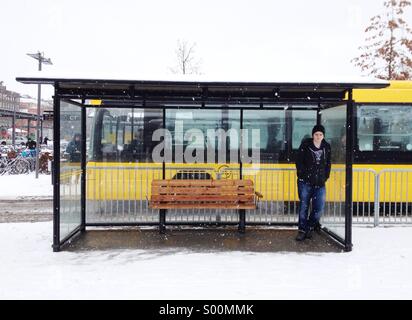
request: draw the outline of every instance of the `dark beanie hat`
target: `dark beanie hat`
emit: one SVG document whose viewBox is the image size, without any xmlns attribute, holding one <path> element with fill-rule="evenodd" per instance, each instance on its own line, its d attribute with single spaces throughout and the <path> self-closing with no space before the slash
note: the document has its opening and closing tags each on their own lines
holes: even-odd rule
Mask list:
<svg viewBox="0 0 412 320">
<path fill-rule="evenodd" d="M 322 132 L 325 136 L 325 130 L 324 126 L 320 125 L 315 125 L 312 130 L 312 137 L 314 133 L 317 132 Z"/>
</svg>

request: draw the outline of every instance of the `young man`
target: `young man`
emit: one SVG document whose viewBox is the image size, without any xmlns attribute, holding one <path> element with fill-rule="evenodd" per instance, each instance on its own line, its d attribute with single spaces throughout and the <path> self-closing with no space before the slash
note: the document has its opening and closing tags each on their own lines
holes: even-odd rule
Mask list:
<svg viewBox="0 0 412 320">
<path fill-rule="evenodd" d="M 299 231 L 296 240 L 301 241 L 311 237 L 313 229 L 320 226 L 319 221 L 325 205 L 325 201 L 326 193 L 325 184 L 330 175 L 331 165 L 331 149 L 329 144 L 324 140 L 325 132 L 325 128 L 321 125 L 316 125 L 312 130 L 312 137 L 302 141 L 297 156 L 296 164 L 298 180 L 298 192 L 300 201 L 299 212 Z M 308 215 L 309 205 L 312 200 L 312 211 L 309 218 Z"/>
</svg>

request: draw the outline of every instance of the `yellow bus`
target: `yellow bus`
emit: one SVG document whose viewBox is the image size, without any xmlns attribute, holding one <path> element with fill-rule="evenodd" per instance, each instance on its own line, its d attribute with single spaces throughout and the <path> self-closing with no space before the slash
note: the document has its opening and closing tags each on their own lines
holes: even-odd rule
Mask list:
<svg viewBox="0 0 412 320">
<path fill-rule="evenodd" d="M 228 161 L 232 151 L 237 153 L 239 142 L 228 139 L 225 148 L 226 160 L 220 162 L 217 156 L 213 163 L 204 161 L 189 164 L 180 158 L 190 143 L 181 138 L 188 129 L 195 128 L 206 134 L 208 129 L 260 129 L 259 141 L 248 149 L 257 148 L 260 153 L 259 165 L 242 165 L 242 177 L 253 179 L 257 190 L 263 195 L 262 204 L 273 209 L 272 204 L 280 201 L 297 204 L 295 163 L 296 152 L 303 138 L 310 136 L 311 128 L 320 120 L 326 127 L 326 139 L 332 146 L 333 173 L 328 183 L 327 202 L 343 201 L 345 182 L 345 122 L 346 104 L 334 109 L 317 111 L 317 104 L 312 108 L 298 109 L 286 104 L 283 109 L 271 110 L 258 110 L 251 108 L 243 110 L 241 122 L 239 110 L 217 109 L 200 110 L 190 106 L 155 108 L 123 108 L 105 107 L 104 103 L 94 110 L 89 130 L 90 142 L 87 166 L 87 200 L 111 201 L 120 202 L 123 209 L 128 206 L 136 209 L 136 202 L 147 201 L 150 197 L 150 181 L 162 177 L 164 169 L 166 178 L 228 179 L 240 176 L 239 164 Z M 392 81 L 386 89 L 354 90 L 353 97 L 355 103 L 356 117 L 353 174 L 353 199 L 355 212 L 370 211 L 376 201 L 376 177 L 386 180 L 380 189 L 379 199 L 388 203 L 393 202 L 412 203 L 412 178 L 412 173 L 397 177 L 398 170 L 412 170 L 412 81 Z M 164 125 L 172 133 L 173 159 L 165 164 L 153 162 L 152 153 L 159 142 L 152 139 L 153 133 Z M 193 157 L 202 149 L 198 147 Z"/>
</svg>

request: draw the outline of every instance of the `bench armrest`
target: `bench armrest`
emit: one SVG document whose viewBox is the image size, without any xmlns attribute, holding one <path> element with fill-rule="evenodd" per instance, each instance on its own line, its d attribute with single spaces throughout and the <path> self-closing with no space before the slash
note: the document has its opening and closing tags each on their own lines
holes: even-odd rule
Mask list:
<svg viewBox="0 0 412 320">
<path fill-rule="evenodd" d="M 257 191 L 255 191 L 255 192 L 256 197 L 260 198 L 258 199 L 263 198 L 263 194 Z"/>
</svg>

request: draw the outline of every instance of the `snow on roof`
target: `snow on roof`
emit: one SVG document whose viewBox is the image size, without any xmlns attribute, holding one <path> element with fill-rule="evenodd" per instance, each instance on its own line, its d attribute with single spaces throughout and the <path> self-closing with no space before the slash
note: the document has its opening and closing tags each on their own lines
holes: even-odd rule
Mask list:
<svg viewBox="0 0 412 320">
<path fill-rule="evenodd" d="M 26 75 L 20 78 L 64 79 L 72 80 L 105 80 L 143 81 L 163 81 L 186 82 L 215 82 L 229 83 L 227 82 L 248 83 L 322 83 L 357 84 L 364 84 L 389 85 L 388 81 L 372 78 L 349 75 L 314 75 L 310 76 L 304 75 L 292 75 L 292 74 L 268 76 L 254 75 L 247 74 L 243 75 L 200 75 L 192 74 L 188 75 L 176 74 L 124 74 L 97 72 L 90 73 L 82 72 L 64 72 L 42 71 Z"/>
<path fill-rule="evenodd" d="M 37 99 L 36 98 L 28 97 L 23 97 L 25 98 L 20 98 L 20 102 L 23 103 L 37 103 Z"/>
<path fill-rule="evenodd" d="M 32 97 L 28 96 L 22 96 L 20 99 L 20 103 L 37 104 L 37 98 Z M 43 99 L 42 100 L 42 104 L 45 104 L 53 102 L 51 100 Z"/>
</svg>

